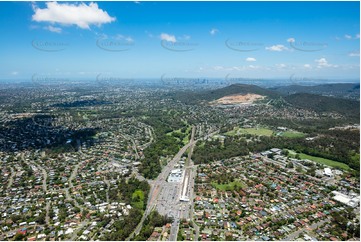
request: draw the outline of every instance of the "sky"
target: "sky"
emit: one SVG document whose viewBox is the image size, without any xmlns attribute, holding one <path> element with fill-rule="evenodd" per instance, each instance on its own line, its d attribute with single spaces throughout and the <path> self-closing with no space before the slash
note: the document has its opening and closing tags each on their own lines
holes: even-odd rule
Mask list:
<svg viewBox="0 0 361 242">
<path fill-rule="evenodd" d="M 273 78 L 290 79 L 324 78 L 342 80 L 359 80 L 360 72 L 360 2 L 355 2 L 0 2 L 0 30 L 2 34 L 0 38 L 0 80 L 26 80 L 43 76 L 58 78 L 83 79 L 94 79 L 101 75 L 114 78 L 135 78 L 192 77 L 222 78 L 226 76 L 234 78 Z"/>
</svg>

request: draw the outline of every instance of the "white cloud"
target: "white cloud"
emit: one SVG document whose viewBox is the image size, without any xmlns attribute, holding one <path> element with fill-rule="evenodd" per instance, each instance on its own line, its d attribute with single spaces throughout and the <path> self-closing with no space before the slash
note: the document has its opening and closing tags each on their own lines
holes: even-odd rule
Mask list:
<svg viewBox="0 0 361 242">
<path fill-rule="evenodd" d="M 240 68 L 238 67 L 231 67 L 217 66 L 213 66 L 212 69 L 216 71 L 231 71 L 240 70 Z"/>
<path fill-rule="evenodd" d="M 209 69 L 210 68 L 203 68 L 202 66 L 202 71 L 210 70 L 215 71 L 240 71 L 253 70 L 262 68 L 261 66 L 253 65 L 247 65 L 243 66 L 214 66 Z"/>
<path fill-rule="evenodd" d="M 108 37 L 108 35 L 103 33 L 95 33 L 99 38 L 103 39 L 107 39 Z"/>
<path fill-rule="evenodd" d="M 325 59 L 327 58 L 319 58 L 321 59 L 316 59 L 315 61 L 317 64 L 317 68 L 330 67 L 338 67 L 338 65 L 329 64 L 327 60 Z"/>
<path fill-rule="evenodd" d="M 264 49 L 271 51 L 276 51 L 280 52 L 286 50 L 288 50 L 288 48 L 283 45 L 272 45 L 274 46 L 267 47 Z"/>
<path fill-rule="evenodd" d="M 321 59 L 316 59 L 315 61 L 319 67 L 328 67 L 329 66 L 328 61 L 324 58 L 319 58 Z"/>
<path fill-rule="evenodd" d="M 43 28 L 45 29 L 55 33 L 61 33 L 62 31 L 62 29 L 58 27 L 55 27 L 50 25 Z"/>
<path fill-rule="evenodd" d="M 133 42 L 134 41 L 131 37 L 127 37 L 124 39 L 128 42 Z"/>
<path fill-rule="evenodd" d="M 74 4 L 68 3 L 46 2 L 46 8 L 42 9 L 39 8 L 35 5 L 33 5 L 34 13 L 31 20 L 38 22 L 49 22 L 53 24 L 56 23 L 64 25 L 75 25 L 83 29 L 90 29 L 91 24 L 92 25 L 100 26 L 106 23 L 110 23 L 116 20 L 116 18 L 109 16 L 107 12 L 99 8 L 97 4 L 92 2 L 88 5 L 85 3 Z"/>
<path fill-rule="evenodd" d="M 288 37 L 287 42 L 292 43 L 296 42 L 295 41 L 295 38 L 289 38 Z"/>
<path fill-rule="evenodd" d="M 360 39 L 360 34 L 358 33 L 359 34 L 355 34 L 354 38 L 353 36 L 349 34 L 345 34 L 344 37 L 344 38 L 349 40 L 356 39 Z"/>
<path fill-rule="evenodd" d="M 176 37 L 174 35 L 170 35 L 166 33 L 162 33 L 160 36 L 161 40 L 165 40 L 166 41 L 175 43 L 176 41 Z"/>
<path fill-rule="evenodd" d="M 120 34 L 116 35 L 115 39 L 120 40 L 126 40 L 124 41 L 131 43 L 135 41 L 131 38 L 133 37 L 128 36 L 124 36 Z"/>
<path fill-rule="evenodd" d="M 353 57 L 359 57 L 360 56 L 360 52 L 358 51 L 353 51 L 349 53 L 348 56 Z"/>
<path fill-rule="evenodd" d="M 276 67 L 280 68 L 284 68 L 288 65 L 282 63 L 280 64 L 276 64 Z"/>
<path fill-rule="evenodd" d="M 250 57 L 246 58 L 246 61 L 249 62 L 255 62 L 256 60 L 256 59 L 252 57 Z"/>
<path fill-rule="evenodd" d="M 304 68 L 311 69 L 312 68 L 310 64 L 304 64 Z"/>
<path fill-rule="evenodd" d="M 213 69 L 216 70 L 223 70 L 226 69 L 222 66 L 214 66 Z"/>
<path fill-rule="evenodd" d="M 20 73 L 18 71 L 15 71 L 11 72 L 11 75 L 18 75 Z"/>
<path fill-rule="evenodd" d="M 213 27 L 210 31 L 210 34 L 213 35 L 217 34 L 219 31 L 218 29 L 214 28 Z"/>
</svg>

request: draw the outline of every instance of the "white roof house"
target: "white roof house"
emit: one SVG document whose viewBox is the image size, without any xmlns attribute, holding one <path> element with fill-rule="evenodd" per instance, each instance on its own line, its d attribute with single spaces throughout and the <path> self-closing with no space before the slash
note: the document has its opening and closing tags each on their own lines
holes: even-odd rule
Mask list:
<svg viewBox="0 0 361 242">
<path fill-rule="evenodd" d="M 333 176 L 332 170 L 329 168 L 324 168 L 324 175 L 329 176 Z"/>
<path fill-rule="evenodd" d="M 68 228 L 65 232 L 66 235 L 73 233 L 75 231 L 71 228 Z"/>
</svg>

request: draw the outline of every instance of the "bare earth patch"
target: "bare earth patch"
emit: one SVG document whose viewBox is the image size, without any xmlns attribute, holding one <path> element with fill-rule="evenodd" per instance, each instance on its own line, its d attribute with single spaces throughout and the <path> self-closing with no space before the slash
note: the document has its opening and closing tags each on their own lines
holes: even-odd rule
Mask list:
<svg viewBox="0 0 361 242">
<path fill-rule="evenodd" d="M 232 104 L 252 104 L 254 101 L 258 100 L 263 99 L 266 97 L 261 95 L 255 94 L 234 94 L 236 95 L 231 95 L 223 97 L 212 102 L 210 103 L 215 104 L 227 105 Z"/>
</svg>

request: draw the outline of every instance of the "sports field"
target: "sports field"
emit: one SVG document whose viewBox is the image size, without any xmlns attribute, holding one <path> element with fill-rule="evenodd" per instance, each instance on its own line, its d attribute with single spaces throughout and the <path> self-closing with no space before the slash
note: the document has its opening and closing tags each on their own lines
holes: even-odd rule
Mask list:
<svg viewBox="0 0 361 242">
<path fill-rule="evenodd" d="M 274 132 L 270 129 L 266 128 L 240 128 L 238 127 L 234 129 L 233 130 L 226 133 L 225 134 L 229 136 L 231 136 L 243 134 L 248 134 L 262 136 L 269 136 L 273 135 Z"/>
<path fill-rule="evenodd" d="M 287 131 L 285 132 L 281 132 L 281 134 L 279 134 L 283 137 L 294 138 L 301 138 L 305 136 L 305 134 L 301 132 L 295 131 Z"/>
<path fill-rule="evenodd" d="M 348 165 L 340 162 L 335 161 L 328 159 L 323 158 L 309 155 L 302 153 L 299 154 L 301 159 L 306 159 L 310 160 L 326 165 L 336 168 L 345 169 L 343 170 L 348 170 L 351 168 Z"/>
</svg>

